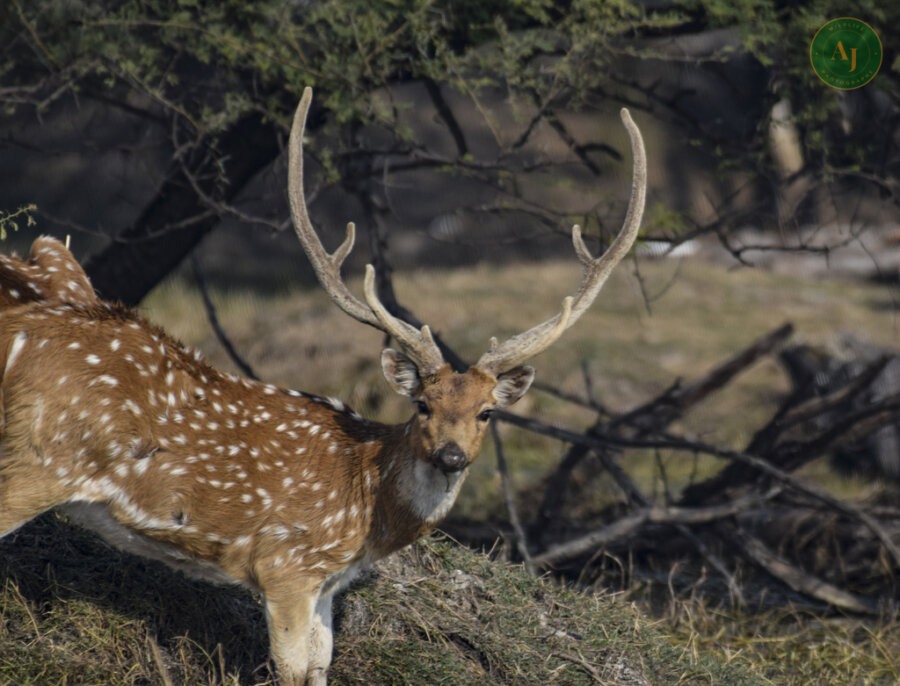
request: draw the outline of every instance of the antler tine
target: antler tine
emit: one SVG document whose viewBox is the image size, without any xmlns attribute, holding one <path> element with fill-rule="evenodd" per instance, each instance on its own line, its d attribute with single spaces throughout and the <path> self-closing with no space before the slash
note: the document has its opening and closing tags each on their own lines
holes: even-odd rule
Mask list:
<svg viewBox="0 0 900 686">
<path fill-rule="evenodd" d="M 341 279 L 340 272 L 342 264 L 352 249 L 355 241 L 355 225 L 351 221 L 347 226 L 346 238 L 330 256 L 321 243 L 308 215 L 303 187 L 303 138 L 307 116 L 312 98 L 312 88 L 306 87 L 296 110 L 290 136 L 289 153 L 288 186 L 293 223 L 298 237 L 322 285 L 333 301 L 345 312 L 355 319 L 379 329 L 396 339 L 403 350 L 426 375 L 435 372 L 445 363 L 427 325 L 421 331 L 391 315 L 379 300 L 375 291 L 375 274 L 373 266 L 367 264 L 365 282 L 365 295 L 368 306 L 357 299 L 349 290 Z"/>
<path fill-rule="evenodd" d="M 481 357 L 476 366 L 484 371 L 496 375 L 515 367 L 549 347 L 566 329 L 574 324 L 595 299 L 613 269 L 626 256 L 638 234 L 645 204 L 647 176 L 645 148 L 640 131 L 625 107 L 619 113 L 629 135 L 633 158 L 633 174 L 631 195 L 628 210 L 622 228 L 614 241 L 600 257 L 594 259 L 581 237 L 581 226 L 575 225 L 572 230 L 573 245 L 578 258 L 584 265 L 583 275 L 575 296 L 566 298 L 561 312 L 550 319 L 498 345 L 493 340 L 490 350 Z"/>
<path fill-rule="evenodd" d="M 334 303 L 350 316 L 359 321 L 381 329 L 382 325 L 372 311 L 351 293 L 341 279 L 340 272 L 342 264 L 352 249 L 355 241 L 355 224 L 348 222 L 345 240 L 330 256 L 319 239 L 308 215 L 303 186 L 303 139 L 308 111 L 312 100 L 312 88 L 306 87 L 295 113 L 289 143 L 288 189 L 292 217 L 295 231 L 315 271 L 319 281 Z"/>
<path fill-rule="evenodd" d="M 434 340 L 429 327 L 425 325 L 419 330 L 406 322 L 395 317 L 389 313 L 377 296 L 375 286 L 375 269 L 370 263 L 366 268 L 364 284 L 364 292 L 367 303 L 380 322 L 380 327 L 397 341 L 406 355 L 412 359 L 423 374 L 430 374 L 438 371 L 444 364 L 443 356 Z"/>
</svg>

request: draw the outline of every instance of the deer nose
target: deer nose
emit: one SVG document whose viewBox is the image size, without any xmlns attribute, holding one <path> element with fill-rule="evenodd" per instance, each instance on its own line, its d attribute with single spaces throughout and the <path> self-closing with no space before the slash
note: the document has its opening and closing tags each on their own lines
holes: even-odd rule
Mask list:
<svg viewBox="0 0 900 686">
<path fill-rule="evenodd" d="M 446 473 L 457 472 L 466 467 L 467 463 L 467 456 L 460 446 L 453 441 L 435 451 L 432 455 L 432 461 L 433 465 Z"/>
</svg>

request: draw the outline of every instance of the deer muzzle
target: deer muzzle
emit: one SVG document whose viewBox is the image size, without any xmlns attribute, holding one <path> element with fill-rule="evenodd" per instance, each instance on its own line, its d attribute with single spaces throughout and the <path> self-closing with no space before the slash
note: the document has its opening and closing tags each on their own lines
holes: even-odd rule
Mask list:
<svg viewBox="0 0 900 686">
<path fill-rule="evenodd" d="M 451 442 L 434 451 L 431 456 L 432 464 L 439 469 L 446 473 L 450 473 L 459 472 L 467 466 L 468 462 L 467 455 L 459 445 L 455 442 Z"/>
</svg>

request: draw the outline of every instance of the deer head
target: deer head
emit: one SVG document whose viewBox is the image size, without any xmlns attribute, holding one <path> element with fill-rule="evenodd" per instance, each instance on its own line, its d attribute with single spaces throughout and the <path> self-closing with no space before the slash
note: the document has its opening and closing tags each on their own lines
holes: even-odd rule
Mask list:
<svg viewBox="0 0 900 686">
<path fill-rule="evenodd" d="M 578 224 L 571 229 L 574 249 L 583 266 L 583 275 L 575 295 L 564 298 L 559 314 L 502 343 L 492 338 L 489 350 L 463 374 L 451 371 L 426 324 L 418 329 L 389 313 L 376 294 L 374 266 L 367 264 L 364 285 L 364 304 L 351 293 L 340 276 L 341 266 L 355 244 L 355 224 L 348 223 L 344 241 L 331 255 L 324 249 L 308 215 L 303 186 L 303 139 L 307 115 L 312 99 L 312 89 L 306 88 L 296 111 L 291 132 L 288 188 L 294 227 L 321 283 L 335 304 L 356 320 L 381 330 L 394 339 L 401 350 L 385 349 L 382 355 L 382 369 L 391 388 L 412 400 L 417 410 L 409 425 L 410 447 L 417 458 L 447 473 L 463 471 L 478 455 L 492 410 L 511 406 L 526 393 L 534 378 L 534 369 L 523 363 L 546 349 L 589 308 L 613 269 L 624 258 L 638 235 L 646 194 L 646 158 L 640 132 L 625 108 L 620 114 L 631 140 L 634 169 L 631 198 L 624 224 L 616 239 L 604 254 L 595 259 L 585 244 Z"/>
</svg>

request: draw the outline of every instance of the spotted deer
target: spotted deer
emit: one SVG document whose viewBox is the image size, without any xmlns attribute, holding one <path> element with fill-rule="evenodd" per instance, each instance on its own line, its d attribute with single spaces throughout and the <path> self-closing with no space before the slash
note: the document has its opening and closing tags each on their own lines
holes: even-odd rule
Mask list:
<svg viewBox="0 0 900 686">
<path fill-rule="evenodd" d="M 391 315 L 376 296 L 374 268 L 366 267 L 363 303 L 343 283 L 339 270 L 355 241 L 352 222 L 341 246 L 331 255 L 323 248 L 308 216 L 303 189 L 302 139 L 312 91 L 306 89 L 294 117 L 289 150 L 289 194 L 295 230 L 326 292 L 346 314 L 389 335 L 400 348 L 382 351 L 383 374 L 393 390 L 412 399 L 416 412 L 405 424 L 387 425 L 365 419 L 337 400 L 281 388 L 222 372 L 129 309 L 99 300 L 69 251 L 51 239 L 38 239 L 29 262 L 0 259 L 0 356 L 2 404 L 0 451 L 0 537 L 54 506 L 115 544 L 214 582 L 241 583 L 263 594 L 271 651 L 281 684 L 325 685 L 332 652 L 331 599 L 362 568 L 430 532 L 449 511 L 480 448 L 492 411 L 515 403 L 531 385 L 535 370 L 522 364 L 548 347 L 587 310 L 615 265 L 627 254 L 638 232 L 645 199 L 646 167 L 642 138 L 625 109 L 621 115 L 631 140 L 634 171 L 629 209 L 620 234 L 601 258 L 592 257 L 576 225 L 571 236 L 584 273 L 576 294 L 563 300 L 560 313 L 501 344 L 493 338 L 489 350 L 463 374 L 446 365 L 427 325 L 417 329 Z"/>
</svg>

